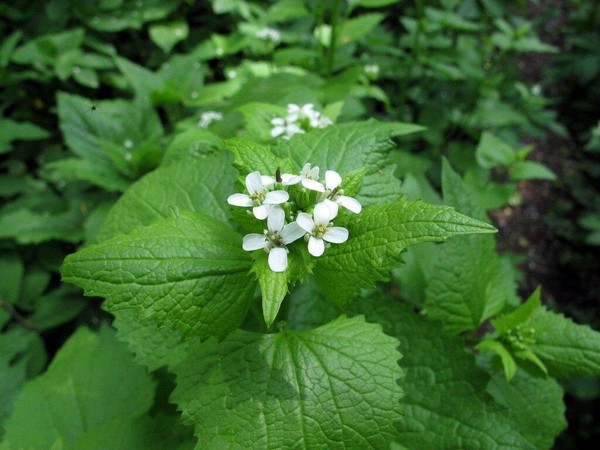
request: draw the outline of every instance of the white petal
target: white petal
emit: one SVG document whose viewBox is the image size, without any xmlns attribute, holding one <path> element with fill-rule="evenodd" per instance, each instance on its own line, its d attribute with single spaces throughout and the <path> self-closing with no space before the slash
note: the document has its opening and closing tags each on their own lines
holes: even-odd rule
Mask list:
<svg viewBox="0 0 600 450">
<path fill-rule="evenodd" d="M 313 179 L 313 180 L 317 180 L 319 176 L 319 168 L 320 167 L 316 166 L 309 170 L 307 177 Z"/>
<path fill-rule="evenodd" d="M 292 223 L 285 225 L 283 229 L 280 234 L 281 239 L 284 244 L 288 244 L 297 240 L 301 238 L 305 235 L 306 231 L 296 222 L 292 222 Z"/>
<path fill-rule="evenodd" d="M 298 183 L 302 181 L 302 177 L 296 175 L 290 174 L 285 174 L 285 173 L 281 175 L 282 183 L 285 185 L 293 185 Z"/>
<path fill-rule="evenodd" d="M 315 223 L 311 217 L 306 213 L 302 212 L 300 212 L 297 217 L 296 221 L 298 225 L 308 233 L 312 233 L 313 229 L 314 229 Z"/>
<path fill-rule="evenodd" d="M 265 186 L 269 186 L 275 184 L 275 178 L 270 176 L 262 175 L 261 176 L 261 181 L 264 187 Z"/>
<path fill-rule="evenodd" d="M 277 191 L 272 191 L 267 193 L 263 201 L 263 203 L 268 204 L 279 204 L 284 203 L 289 199 L 289 195 L 286 191 L 280 190 L 275 190 Z"/>
<path fill-rule="evenodd" d="M 308 245 L 308 249 L 310 254 L 316 257 L 318 257 L 322 255 L 324 251 L 324 243 L 323 239 L 317 238 L 311 236 L 309 239 Z"/>
<path fill-rule="evenodd" d="M 284 225 L 285 217 L 285 213 L 282 208 L 277 206 L 270 207 L 270 210 L 267 219 L 267 226 L 269 231 L 273 233 L 279 233 L 283 229 Z"/>
<path fill-rule="evenodd" d="M 313 190 L 319 192 L 324 192 L 325 190 L 323 184 L 315 180 L 307 178 L 302 179 L 302 184 L 306 189 Z"/>
<path fill-rule="evenodd" d="M 263 192 L 264 188 L 262 182 L 260 173 L 257 171 L 249 173 L 246 177 L 245 182 L 248 192 L 252 194 L 259 192 Z"/>
<path fill-rule="evenodd" d="M 341 243 L 345 242 L 348 238 L 348 230 L 342 227 L 331 227 L 324 233 L 323 238 L 325 241 L 333 243 Z"/>
<path fill-rule="evenodd" d="M 272 137 L 276 137 L 284 133 L 285 132 L 285 128 L 281 126 L 276 126 L 271 130 L 270 134 Z"/>
<path fill-rule="evenodd" d="M 308 176 L 309 173 L 311 169 L 311 165 L 310 163 L 306 163 L 303 167 L 300 173 L 300 174 L 303 178 L 307 176 Z"/>
<path fill-rule="evenodd" d="M 243 239 L 242 249 L 248 251 L 252 251 L 264 248 L 270 243 L 266 236 L 262 234 L 253 233 L 244 236 Z"/>
<path fill-rule="evenodd" d="M 319 203 L 315 206 L 313 214 L 314 218 L 314 222 L 319 225 L 327 225 L 335 216 L 332 214 L 333 212 L 325 203 Z"/>
<path fill-rule="evenodd" d="M 285 119 L 283 118 L 279 118 L 279 117 L 271 120 L 271 124 L 278 126 L 282 126 L 285 125 Z"/>
<path fill-rule="evenodd" d="M 230 205 L 244 207 L 248 207 L 253 206 L 253 203 L 251 199 L 248 195 L 239 193 L 235 193 L 237 194 L 233 194 L 228 197 L 227 201 Z"/>
<path fill-rule="evenodd" d="M 260 220 L 263 220 L 267 218 L 269 214 L 272 205 L 264 204 L 263 205 L 257 206 L 253 208 L 253 213 L 256 218 Z"/>
<path fill-rule="evenodd" d="M 337 203 L 331 200 L 327 199 L 326 199 L 322 201 L 324 202 L 323 203 L 330 208 L 332 216 L 332 217 L 336 217 L 338 213 L 338 210 L 339 208 Z"/>
<path fill-rule="evenodd" d="M 270 269 L 276 272 L 282 272 L 286 270 L 287 266 L 287 249 L 280 247 L 275 247 L 269 251 L 268 261 Z"/>
<path fill-rule="evenodd" d="M 339 186 L 342 182 L 342 178 L 341 177 L 337 172 L 332 170 L 328 170 L 325 174 L 325 185 L 327 189 L 332 190 Z"/>
<path fill-rule="evenodd" d="M 345 196 L 338 196 L 337 201 L 344 207 L 350 211 L 357 214 L 361 212 L 362 208 L 361 204 L 355 199 L 351 197 Z"/>
</svg>

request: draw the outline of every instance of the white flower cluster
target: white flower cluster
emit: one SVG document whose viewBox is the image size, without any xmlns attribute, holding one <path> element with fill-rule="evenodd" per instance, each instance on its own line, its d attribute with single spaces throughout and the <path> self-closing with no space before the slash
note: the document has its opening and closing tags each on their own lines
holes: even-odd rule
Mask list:
<svg viewBox="0 0 600 450">
<path fill-rule="evenodd" d="M 215 121 L 219 121 L 223 120 L 223 116 L 222 113 L 214 111 L 209 111 L 202 113 L 200 117 L 200 121 L 198 122 L 198 126 L 202 128 L 208 128 L 208 127 L 211 123 Z"/>
<path fill-rule="evenodd" d="M 281 33 L 277 29 L 266 27 L 256 32 L 256 37 L 263 40 L 269 40 L 276 43 L 280 41 L 281 39 Z"/>
<path fill-rule="evenodd" d="M 288 245 L 303 237 L 308 241 L 308 252 L 317 258 L 325 252 L 326 243 L 337 244 L 345 242 L 348 238 L 348 229 L 333 226 L 332 220 L 337 217 L 340 205 L 354 213 L 360 213 L 362 206 L 356 199 L 344 195 L 341 188 L 342 178 L 338 173 L 332 170 L 325 171 L 324 184 L 319 179 L 319 168 L 306 163 L 299 175 L 282 174 L 276 178 L 262 175 L 256 171 L 247 175 L 245 181 L 247 193 L 237 193 L 228 197 L 227 201 L 230 205 L 251 208 L 254 217 L 260 220 L 267 220 L 267 227 L 262 234 L 252 233 L 244 236 L 242 246 L 245 251 L 252 251 L 262 249 L 268 252 L 269 267 L 275 272 L 284 272 L 287 267 Z"/>
<path fill-rule="evenodd" d="M 314 104 L 297 105 L 289 103 L 287 107 L 288 111 L 286 118 L 275 118 L 270 121 L 273 127 L 270 133 L 272 137 L 282 136 L 283 139 L 289 140 L 295 134 L 302 134 L 312 129 L 319 128 L 325 128 L 333 123 L 331 119 L 314 110 Z"/>
</svg>

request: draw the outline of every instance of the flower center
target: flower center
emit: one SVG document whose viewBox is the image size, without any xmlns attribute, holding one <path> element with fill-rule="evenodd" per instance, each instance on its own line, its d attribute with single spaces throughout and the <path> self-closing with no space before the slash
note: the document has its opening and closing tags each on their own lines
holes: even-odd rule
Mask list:
<svg viewBox="0 0 600 450">
<path fill-rule="evenodd" d="M 316 238 L 322 238 L 322 236 L 326 233 L 327 229 L 327 225 L 325 224 L 315 224 L 315 226 L 312 232 L 313 236 Z"/>
</svg>

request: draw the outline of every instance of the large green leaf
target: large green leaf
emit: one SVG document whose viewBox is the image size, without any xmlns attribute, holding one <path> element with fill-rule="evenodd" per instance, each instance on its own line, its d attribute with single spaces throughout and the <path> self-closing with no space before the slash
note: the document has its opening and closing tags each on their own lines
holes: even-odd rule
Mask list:
<svg viewBox="0 0 600 450">
<path fill-rule="evenodd" d="M 567 424 L 564 416 L 565 406 L 562 399 L 563 391 L 557 381 L 551 378 L 542 378 L 533 376 L 520 369 L 509 383 L 502 374 L 497 373 L 492 379 L 487 389 L 498 403 L 506 407 L 505 414 L 512 418 L 518 426 L 521 434 L 540 449 L 552 448 L 555 437 L 566 428 Z"/>
<path fill-rule="evenodd" d="M 575 323 L 570 319 L 560 314 L 547 310 L 544 306 L 534 310 L 526 323 L 535 331 L 534 342 L 530 346 L 533 353 L 541 359 L 548 370 L 549 374 L 555 377 L 567 377 L 573 375 L 591 375 L 598 376 L 600 372 L 600 333 L 591 329 L 588 325 L 580 325 Z"/>
<path fill-rule="evenodd" d="M 232 193 L 236 173 L 230 166 L 231 156 L 226 152 L 218 150 L 213 153 L 204 153 L 208 148 L 203 146 L 197 148 L 192 141 L 182 140 L 181 145 L 190 144 L 185 150 L 176 150 L 174 146 L 167 154 L 170 162 L 148 174 L 130 187 L 121 197 L 109 212 L 98 238 L 102 240 L 123 233 L 127 233 L 137 226 L 150 224 L 154 221 L 169 216 L 173 208 L 198 212 L 225 221 L 228 215 L 229 207 L 226 201 L 228 195 Z"/>
<path fill-rule="evenodd" d="M 488 233 L 496 231 L 492 226 L 455 212 L 453 208 L 429 204 L 419 201 L 410 202 L 401 199 L 392 204 L 365 208 L 358 216 L 346 216 L 346 223 L 340 223 L 349 229 L 349 240 L 343 244 L 332 246 L 317 261 L 314 272 L 315 279 L 329 296 L 337 302 L 343 303 L 351 298 L 363 288 L 371 286 L 377 281 L 387 280 L 390 271 L 399 261 L 401 251 L 408 246 L 421 242 L 433 241 L 440 242 L 451 236 L 474 233 Z"/>
<path fill-rule="evenodd" d="M 505 305 L 511 302 L 515 296 L 516 286 L 509 267 L 498 256 L 495 250 L 495 239 L 491 236 L 472 235 L 453 240 L 445 245 L 440 251 L 434 264 L 426 291 L 426 311 L 430 316 L 443 322 L 446 330 L 453 333 L 475 330 L 485 320 L 501 311 Z M 442 175 L 444 199 L 447 204 L 454 206 L 462 213 L 484 220 L 485 215 L 473 199 L 470 191 L 445 160 Z"/>
<path fill-rule="evenodd" d="M 386 333 L 399 339 L 400 343 L 399 349 L 404 356 L 401 362 L 406 375 L 400 382 L 406 396 L 401 401 L 401 412 L 396 421 L 399 434 L 397 441 L 402 448 L 425 450 L 454 449 L 493 449 L 514 450 L 535 449 L 534 445 L 520 434 L 518 425 L 514 422 L 512 413 L 494 401 L 485 389 L 490 377 L 476 365 L 472 356 L 466 351 L 461 338 L 446 335 L 439 324 L 425 319 L 412 311 L 410 306 L 378 296 L 373 296 L 347 305 L 349 313 L 366 314 L 367 320 L 380 323 Z M 548 404 L 543 397 L 531 399 L 531 406 L 542 408 Z M 542 421 L 551 416 L 554 424 L 555 417 L 561 415 L 563 411 L 552 411 L 540 418 Z"/>
<path fill-rule="evenodd" d="M 362 318 L 349 319 L 342 317 L 317 329 L 301 332 L 284 330 L 276 334 L 260 334 L 238 330 L 220 343 L 210 341 L 190 347 L 187 359 L 174 369 L 177 376 L 177 386 L 172 398 L 183 412 L 184 421 L 195 425 L 199 448 L 320 448 L 343 449 L 347 448 L 374 449 L 386 448 L 395 435 L 392 423 L 398 416 L 402 391 L 396 382 L 402 373 L 397 361 L 400 356 L 396 349 L 397 341 L 382 333 L 379 326 L 365 323 Z"/>
<path fill-rule="evenodd" d="M 67 449 L 86 448 L 100 448 L 94 445 L 82 447 L 77 444 L 100 427 L 109 435 L 104 438 L 110 440 L 111 427 L 123 422 L 127 423 L 144 415 L 152 405 L 154 393 L 154 383 L 143 368 L 134 364 L 129 353 L 114 338 L 114 333 L 104 326 L 98 335 L 84 328 L 79 329 L 60 350 L 45 373 L 32 381 L 28 382 L 15 402 L 13 414 L 6 423 L 5 448 L 33 448 L 38 449 L 63 448 Z M 117 448 L 118 441 L 113 441 L 107 448 Z"/>
<path fill-rule="evenodd" d="M 81 286 L 87 294 L 106 297 L 109 311 L 133 307 L 141 318 L 152 317 L 160 327 L 176 328 L 186 337 L 223 337 L 239 326 L 245 315 L 249 301 L 254 292 L 254 284 L 250 275 L 251 261 L 249 254 L 241 249 L 241 236 L 227 227 L 224 223 L 204 215 L 188 212 L 182 212 L 144 227 L 139 227 L 127 235 L 119 235 L 113 238 L 85 248 L 67 257 L 62 267 L 63 280 Z"/>
</svg>

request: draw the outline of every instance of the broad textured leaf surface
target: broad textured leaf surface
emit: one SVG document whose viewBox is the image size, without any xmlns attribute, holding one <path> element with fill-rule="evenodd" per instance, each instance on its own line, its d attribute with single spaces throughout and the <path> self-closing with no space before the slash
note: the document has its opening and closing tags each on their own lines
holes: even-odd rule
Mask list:
<svg viewBox="0 0 600 450">
<path fill-rule="evenodd" d="M 330 247 L 316 264 L 314 272 L 316 280 L 330 297 L 339 303 L 343 303 L 359 292 L 361 288 L 372 286 L 375 281 L 386 280 L 390 271 L 399 261 L 401 251 L 409 245 L 429 241 L 443 241 L 450 236 L 473 233 L 489 233 L 495 230 L 492 226 L 455 212 L 453 208 L 428 204 L 420 201 L 410 202 L 401 199 L 392 204 L 365 208 L 358 216 L 352 215 L 346 216 L 346 223 L 339 223 L 349 229 L 349 238 L 346 243 Z"/>
<path fill-rule="evenodd" d="M 378 325 L 368 324 L 360 317 L 349 319 L 342 317 L 319 328 L 307 331 L 285 331 L 275 334 L 258 334 L 238 330 L 220 343 L 209 341 L 191 348 L 186 361 L 174 369 L 177 376 L 177 387 L 172 397 L 182 411 L 185 421 L 195 425 L 199 448 L 247 448 L 280 449 L 284 448 L 375 449 L 386 448 L 396 433 L 392 423 L 398 416 L 402 391 L 396 382 L 402 373 L 398 363 L 397 341 L 382 333 Z"/>
<path fill-rule="evenodd" d="M 263 175 L 274 176 L 278 167 L 284 172 L 288 172 L 292 171 L 294 167 L 287 158 L 282 158 L 278 157 L 266 146 L 244 138 L 233 138 L 225 141 L 225 146 L 234 156 L 233 164 L 243 176 L 251 172 L 258 171 Z"/>
<path fill-rule="evenodd" d="M 249 272 L 252 262 L 248 254 L 241 249 L 242 237 L 221 222 L 206 216 L 188 212 L 182 212 L 169 218 L 159 220 L 146 227 L 138 227 L 129 235 L 120 235 L 96 245 L 89 246 L 67 257 L 62 268 L 63 279 L 84 288 L 86 294 L 107 298 L 107 309 L 112 310 L 134 307 L 141 317 L 153 317 L 160 327 L 177 328 L 187 337 L 198 336 L 204 337 L 215 336 L 222 337 L 239 326 L 245 315 L 249 301 L 254 291 L 254 284 Z"/>
<path fill-rule="evenodd" d="M 443 334 L 440 324 L 425 319 L 414 313 L 409 306 L 382 297 L 374 296 L 347 305 L 348 313 L 366 314 L 367 320 L 382 324 L 384 331 L 400 341 L 399 351 L 404 355 L 401 361 L 405 376 L 400 383 L 406 395 L 400 402 L 402 409 L 397 424 L 399 435 L 397 442 L 404 448 L 414 450 L 463 449 L 517 450 L 534 449 L 533 444 L 520 435 L 518 425 L 514 422 L 509 412 L 495 402 L 485 390 L 490 377 L 475 365 L 473 357 L 465 351 L 464 342 L 459 338 Z"/>
<path fill-rule="evenodd" d="M 202 213 L 223 221 L 227 219 L 229 208 L 226 202 L 227 196 L 232 193 L 236 172 L 229 167 L 231 156 L 223 151 L 203 155 L 202 150 L 191 147 L 183 152 L 178 152 L 178 156 L 171 155 L 170 163 L 160 167 L 147 175 L 129 188 L 121 197 L 109 213 L 99 236 L 100 241 L 116 235 L 129 232 L 138 225 L 148 225 L 159 219 L 168 217 L 174 208 Z"/>
<path fill-rule="evenodd" d="M 110 423 L 126 422 L 143 416 L 152 405 L 154 394 L 154 384 L 145 369 L 134 364 L 130 355 L 123 346 L 114 339 L 113 332 L 106 327 L 96 334 L 84 328 L 79 329 L 60 350 L 45 373 L 25 385 L 15 404 L 13 413 L 6 424 L 5 445 L 9 448 L 51 449 L 56 442 L 62 442 L 62 448 L 70 449 L 79 448 L 78 441 L 101 427 L 110 436 L 111 428 Z M 98 448 L 96 445 L 84 448 Z M 112 442 L 113 447 L 118 442 Z"/>
<path fill-rule="evenodd" d="M 560 314 L 549 311 L 543 307 L 534 311 L 527 322 L 535 331 L 535 343 L 530 346 L 531 350 L 541 359 L 548 370 L 549 374 L 555 377 L 567 377 L 571 375 L 598 375 L 600 371 L 600 333 L 591 329 L 588 325 L 580 325 Z"/>
<path fill-rule="evenodd" d="M 519 428 L 519 432 L 539 449 L 552 448 L 555 437 L 566 428 L 567 424 L 564 414 L 565 406 L 562 399 L 563 395 L 563 390 L 556 380 L 549 378 L 534 377 L 521 369 L 509 383 L 501 373 L 496 374 L 492 379 L 487 389 L 498 403 L 506 407 L 505 413 L 513 419 Z"/>
<path fill-rule="evenodd" d="M 455 333 L 474 330 L 485 320 L 501 311 L 514 295 L 516 287 L 512 279 L 510 270 L 496 254 L 494 236 L 465 236 L 447 243 L 440 251 L 433 267 L 432 274 L 427 287 L 425 307 L 428 314 L 433 318 L 442 321 L 446 330 Z M 483 219 L 486 215 L 475 203 L 469 190 L 449 164 L 444 160 L 442 178 L 445 203 L 456 207 L 461 213 L 474 217 Z"/>
<path fill-rule="evenodd" d="M 113 325 L 117 330 L 117 338 L 127 343 L 130 350 L 134 353 L 136 362 L 147 366 L 152 371 L 164 366 L 170 366 L 184 359 L 189 341 L 183 342 L 182 334 L 178 330 L 170 328 L 159 328 L 152 318 L 141 318 L 132 308 L 114 311 L 115 318 Z"/>
</svg>

